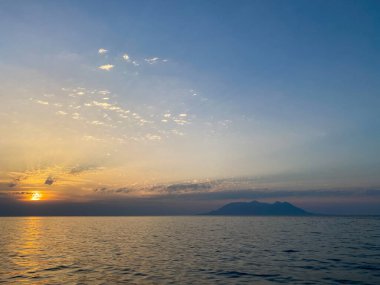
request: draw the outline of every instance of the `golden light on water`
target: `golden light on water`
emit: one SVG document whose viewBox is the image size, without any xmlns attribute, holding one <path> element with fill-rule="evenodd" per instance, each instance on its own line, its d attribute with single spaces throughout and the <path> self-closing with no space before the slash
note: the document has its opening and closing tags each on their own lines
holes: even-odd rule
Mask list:
<svg viewBox="0 0 380 285">
<path fill-rule="evenodd" d="M 35 201 L 41 200 L 42 198 L 42 194 L 39 192 L 33 192 L 31 197 L 30 200 Z"/>
</svg>

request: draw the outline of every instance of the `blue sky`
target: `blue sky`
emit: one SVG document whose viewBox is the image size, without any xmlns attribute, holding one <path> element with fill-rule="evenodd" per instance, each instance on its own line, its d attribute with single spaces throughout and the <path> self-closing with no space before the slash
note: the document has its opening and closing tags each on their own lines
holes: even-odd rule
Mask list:
<svg viewBox="0 0 380 285">
<path fill-rule="evenodd" d="M 165 195 L 162 184 L 172 183 L 211 183 L 214 187 L 196 188 L 198 192 L 258 189 L 314 191 L 318 189 L 377 189 L 380 185 L 380 155 L 379 82 L 380 68 L 380 5 L 378 1 L 58 1 L 0 1 L 0 30 L 2 37 L 0 48 L 1 98 L 0 116 L 2 120 L 1 131 L 6 135 L 1 142 L 1 193 L 41 191 L 53 199 L 74 200 L 105 199 L 95 195 L 97 189 L 111 189 L 108 196 L 115 196 L 113 190 L 128 187 L 125 198 Z M 57 182 L 52 185 L 44 184 L 46 177 L 54 177 Z M 69 176 L 74 170 L 81 169 L 81 175 Z M 235 179 L 233 183 L 217 182 L 224 179 Z M 155 193 L 158 184 L 161 190 Z"/>
</svg>

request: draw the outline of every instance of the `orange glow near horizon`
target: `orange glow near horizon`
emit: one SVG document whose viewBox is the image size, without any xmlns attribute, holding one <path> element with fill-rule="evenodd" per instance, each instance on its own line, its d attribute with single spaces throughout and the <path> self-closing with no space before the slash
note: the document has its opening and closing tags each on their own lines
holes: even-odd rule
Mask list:
<svg viewBox="0 0 380 285">
<path fill-rule="evenodd" d="M 38 201 L 42 199 L 42 194 L 39 192 L 33 192 L 31 197 L 30 200 L 33 201 Z"/>
</svg>

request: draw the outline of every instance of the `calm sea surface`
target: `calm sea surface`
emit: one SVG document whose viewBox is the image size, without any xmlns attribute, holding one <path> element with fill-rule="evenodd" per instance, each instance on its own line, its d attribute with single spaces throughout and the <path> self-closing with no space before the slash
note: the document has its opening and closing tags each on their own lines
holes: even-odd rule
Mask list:
<svg viewBox="0 0 380 285">
<path fill-rule="evenodd" d="M 9 284 L 281 284 L 380 284 L 380 218 L 370 217 L 301 217 L 297 218 L 283 217 L 199 217 L 70 217 L 0 218 L 0 283 Z"/>
</svg>

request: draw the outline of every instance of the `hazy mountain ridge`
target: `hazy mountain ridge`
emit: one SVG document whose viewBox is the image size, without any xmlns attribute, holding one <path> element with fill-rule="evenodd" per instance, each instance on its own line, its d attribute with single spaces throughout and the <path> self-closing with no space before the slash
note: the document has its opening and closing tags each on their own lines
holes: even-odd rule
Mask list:
<svg viewBox="0 0 380 285">
<path fill-rule="evenodd" d="M 250 202 L 235 202 L 227 204 L 216 210 L 207 213 L 204 215 L 242 215 L 273 216 L 308 216 L 313 214 L 306 211 L 291 204 L 287 202 L 276 202 L 272 204 L 255 201 Z"/>
</svg>

